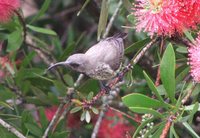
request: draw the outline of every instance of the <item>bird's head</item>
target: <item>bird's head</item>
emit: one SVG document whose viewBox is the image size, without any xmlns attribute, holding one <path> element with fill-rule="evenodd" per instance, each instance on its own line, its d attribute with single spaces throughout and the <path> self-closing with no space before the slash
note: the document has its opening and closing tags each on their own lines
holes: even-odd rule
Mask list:
<svg viewBox="0 0 200 138">
<path fill-rule="evenodd" d="M 48 70 L 49 70 L 57 66 L 62 65 L 63 65 L 72 69 L 73 70 L 74 70 L 78 72 L 84 73 L 86 71 L 87 67 L 88 61 L 85 54 L 74 54 L 70 56 L 69 56 L 66 61 L 62 62 L 55 63 L 55 64 L 49 67 Z"/>
</svg>

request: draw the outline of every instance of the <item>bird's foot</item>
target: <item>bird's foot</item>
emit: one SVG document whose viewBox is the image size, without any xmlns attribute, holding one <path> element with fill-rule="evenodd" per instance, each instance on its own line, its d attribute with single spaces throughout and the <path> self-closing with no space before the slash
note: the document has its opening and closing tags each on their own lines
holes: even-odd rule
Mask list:
<svg viewBox="0 0 200 138">
<path fill-rule="evenodd" d="M 123 77 L 122 73 L 117 73 L 117 77 L 119 80 L 119 82 L 123 81 Z"/>
<path fill-rule="evenodd" d="M 109 95 L 109 93 L 111 89 L 109 86 L 107 86 L 106 82 L 102 81 L 100 81 L 101 92 L 103 90 L 105 90 L 107 95 L 108 93 Z"/>
<path fill-rule="evenodd" d="M 112 89 L 108 86 L 105 86 L 102 88 L 101 89 L 106 91 L 106 94 L 109 94 L 111 90 Z"/>
</svg>

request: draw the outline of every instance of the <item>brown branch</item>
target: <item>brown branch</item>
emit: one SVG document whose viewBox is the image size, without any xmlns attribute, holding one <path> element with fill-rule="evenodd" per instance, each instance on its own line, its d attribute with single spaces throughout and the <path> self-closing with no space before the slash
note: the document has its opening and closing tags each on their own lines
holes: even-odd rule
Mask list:
<svg viewBox="0 0 200 138">
<path fill-rule="evenodd" d="M 141 123 L 141 121 L 137 119 L 134 118 L 128 114 L 125 113 L 119 110 L 109 106 L 109 109 L 114 110 L 112 111 L 118 112 L 123 115 L 132 120 L 138 123 Z"/>
<path fill-rule="evenodd" d="M 155 86 L 159 86 L 160 84 L 160 78 L 161 80 L 160 71 L 160 64 L 157 70 L 157 74 L 155 84 Z M 160 43 L 160 54 L 162 57 L 163 53 L 164 41 L 164 40 L 163 36 Z"/>
<path fill-rule="evenodd" d="M 113 14 L 109 22 L 103 35 L 103 38 L 106 38 L 107 37 L 112 26 L 114 21 L 116 18 L 119 12 L 122 5 L 122 0 L 119 0 L 119 2 L 116 9 Z"/>
<path fill-rule="evenodd" d="M 176 119 L 176 117 L 172 115 L 168 118 L 167 123 L 166 123 L 161 135 L 160 134 L 160 138 L 166 138 L 169 130 L 174 119 Z"/>
<path fill-rule="evenodd" d="M 16 128 L 12 126 L 0 118 L 0 124 L 10 132 L 17 136 L 19 138 L 26 138 L 23 134 L 19 132 Z"/>
<path fill-rule="evenodd" d="M 26 36 L 27 32 L 25 20 L 24 19 L 21 15 L 17 10 L 14 10 L 14 13 L 18 16 L 19 20 L 20 21 L 22 25 L 23 31 L 24 35 L 23 33 L 23 37 L 24 41 L 23 39 L 24 43 L 26 40 Z"/>
<path fill-rule="evenodd" d="M 98 118 L 96 122 L 92 133 L 91 138 L 96 138 L 101 124 L 102 120 L 105 115 L 105 111 L 106 112 L 108 107 L 105 105 L 108 105 L 104 103 L 102 106 L 102 109 L 99 114 Z"/>
<path fill-rule="evenodd" d="M 160 65 L 157 70 L 157 74 L 155 84 L 155 86 L 159 86 L 160 84 L 160 77 L 161 79 L 160 74 Z"/>
</svg>

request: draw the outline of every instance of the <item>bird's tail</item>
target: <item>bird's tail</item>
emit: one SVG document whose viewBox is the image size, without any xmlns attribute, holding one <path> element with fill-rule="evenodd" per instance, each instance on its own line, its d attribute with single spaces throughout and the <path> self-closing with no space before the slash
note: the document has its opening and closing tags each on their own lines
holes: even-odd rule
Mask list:
<svg viewBox="0 0 200 138">
<path fill-rule="evenodd" d="M 125 39 L 127 37 L 127 33 L 121 32 L 117 33 L 112 37 L 116 38 L 120 38 Z"/>
</svg>

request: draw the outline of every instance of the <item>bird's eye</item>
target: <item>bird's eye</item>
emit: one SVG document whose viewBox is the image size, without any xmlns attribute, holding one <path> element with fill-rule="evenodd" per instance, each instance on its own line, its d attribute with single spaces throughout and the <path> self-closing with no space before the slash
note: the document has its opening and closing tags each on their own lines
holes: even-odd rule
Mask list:
<svg viewBox="0 0 200 138">
<path fill-rule="evenodd" d="M 71 67 L 76 68 L 80 66 L 80 64 L 76 63 L 71 63 L 70 66 L 73 66 Z"/>
</svg>

